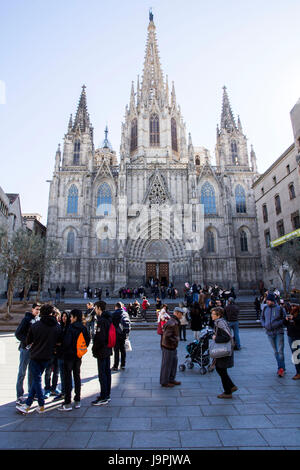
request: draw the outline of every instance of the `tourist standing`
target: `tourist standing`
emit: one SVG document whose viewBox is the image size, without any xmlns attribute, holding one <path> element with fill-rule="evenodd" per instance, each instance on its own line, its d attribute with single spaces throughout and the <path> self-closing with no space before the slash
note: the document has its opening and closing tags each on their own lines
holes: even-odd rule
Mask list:
<svg viewBox="0 0 300 470">
<path fill-rule="evenodd" d="M 293 378 L 293 380 L 300 380 L 300 348 L 299 350 L 300 344 L 300 306 L 292 303 L 289 314 L 287 314 L 283 322 L 283 324 L 287 327 L 287 331 L 288 339 L 291 350 L 293 354 L 293 362 L 295 366 L 296 370 L 296 374 Z"/>
<path fill-rule="evenodd" d="M 87 328 L 91 339 L 95 338 L 94 337 L 95 329 L 95 317 L 96 315 L 94 305 L 92 302 L 88 302 L 86 306 L 87 306 L 87 309 L 85 313 L 86 325 Z"/>
<path fill-rule="evenodd" d="M 202 328 L 202 316 L 199 303 L 195 301 L 190 309 L 191 327 L 191 329 L 194 333 L 194 340 L 198 340 L 200 336 L 200 332 Z"/>
<path fill-rule="evenodd" d="M 225 312 L 224 316 L 228 323 L 230 327 L 233 331 L 234 335 L 235 346 L 234 347 L 235 350 L 240 350 L 241 348 L 239 332 L 239 320 L 238 322 L 239 314 L 239 308 L 234 302 L 234 300 L 231 296 L 228 300 L 228 304 L 225 308 Z"/>
<path fill-rule="evenodd" d="M 182 311 L 179 307 L 175 307 L 173 314 L 164 326 L 161 344 L 162 353 L 162 357 L 160 377 L 160 383 L 162 387 L 173 387 L 182 383 L 175 380 L 177 369 L 178 360 L 177 353 L 177 349 L 179 341 L 179 334 L 180 320 L 182 317 Z"/>
<path fill-rule="evenodd" d="M 286 313 L 284 309 L 276 303 L 275 296 L 273 293 L 269 293 L 266 299 L 266 305 L 263 307 L 261 315 L 261 323 L 266 332 L 274 353 L 277 363 L 278 368 L 277 373 L 278 377 L 283 377 L 285 373 L 284 345 L 284 334 L 283 323 Z"/>
<path fill-rule="evenodd" d="M 217 372 L 221 378 L 222 383 L 224 391 L 223 393 L 216 396 L 221 399 L 228 399 L 232 398 L 232 393 L 239 389 L 234 385 L 234 384 L 228 374 L 227 369 L 233 367 L 234 363 L 234 359 L 233 346 L 232 349 L 232 354 L 229 356 L 218 358 L 215 361 L 215 367 Z M 230 341 L 233 342 L 233 340 L 230 327 L 224 318 L 223 319 L 224 311 L 222 307 L 216 307 L 211 310 L 211 317 L 214 322 L 215 333 L 212 339 L 217 343 L 226 343 Z"/>
<path fill-rule="evenodd" d="M 17 328 L 15 333 L 15 337 L 20 341 L 19 348 L 20 355 L 19 356 L 19 367 L 16 387 L 17 399 L 16 403 L 21 405 L 25 403 L 23 383 L 26 373 L 28 369 L 28 393 L 30 390 L 32 382 L 32 378 L 29 366 L 30 360 L 30 350 L 26 346 L 26 341 L 27 335 L 32 324 L 33 324 L 37 321 L 40 311 L 41 304 L 35 302 L 32 306 L 31 312 L 26 312 L 24 317 Z"/>
<path fill-rule="evenodd" d="M 119 366 L 120 357 L 121 355 L 121 369 L 125 370 L 126 364 L 126 356 L 125 341 L 129 334 L 131 328 L 131 324 L 130 319 L 128 313 L 124 309 L 121 303 L 117 302 L 115 306 L 115 310 L 112 315 L 112 321 L 116 329 L 116 344 L 114 348 L 114 364 L 112 368 L 113 371 L 117 371 Z"/>
<path fill-rule="evenodd" d="M 180 341 L 186 341 L 186 327 L 187 327 L 189 323 L 188 318 L 188 310 L 186 307 L 185 308 L 181 302 L 179 305 L 179 306 L 182 310 L 182 317 L 180 320 L 180 329 L 179 327 L 180 335 Z"/>
<path fill-rule="evenodd" d="M 110 400 L 111 386 L 111 377 L 110 358 L 112 354 L 112 348 L 108 348 L 108 343 L 109 329 L 112 322 L 112 316 L 106 309 L 106 302 L 102 301 L 97 301 L 95 304 L 95 309 L 97 320 L 96 332 L 93 343 L 92 350 L 93 355 L 97 360 L 98 372 L 98 376 L 100 384 L 100 394 L 91 404 L 95 406 L 99 406 L 107 404 Z"/>
</svg>

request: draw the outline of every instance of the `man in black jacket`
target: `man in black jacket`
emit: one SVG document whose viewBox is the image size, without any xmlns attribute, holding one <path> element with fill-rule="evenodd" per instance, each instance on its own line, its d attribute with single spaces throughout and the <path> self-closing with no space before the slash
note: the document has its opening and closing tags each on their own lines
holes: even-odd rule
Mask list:
<svg viewBox="0 0 300 470">
<path fill-rule="evenodd" d="M 129 316 L 127 312 L 123 308 L 122 304 L 118 301 L 115 306 L 115 310 L 112 315 L 112 320 L 114 325 L 116 329 L 116 344 L 114 348 L 114 365 L 112 368 L 113 371 L 117 371 L 119 366 L 120 354 L 121 356 L 121 369 L 125 369 L 126 359 L 126 355 L 125 342 L 126 338 L 129 333 L 131 328 L 131 324 Z"/>
<path fill-rule="evenodd" d="M 32 306 L 31 312 L 26 312 L 24 317 L 18 327 L 15 333 L 15 337 L 20 341 L 19 349 L 20 353 L 19 364 L 19 368 L 16 387 L 17 397 L 16 404 L 25 404 L 25 399 L 23 398 L 24 392 L 23 384 L 27 369 L 28 369 L 28 393 L 32 383 L 32 379 L 29 366 L 30 358 L 30 351 L 26 347 L 26 338 L 29 330 L 32 324 L 37 320 L 40 310 L 40 304 L 35 302 Z"/>
<path fill-rule="evenodd" d="M 234 349 L 236 350 L 240 350 L 241 348 L 239 332 L 239 324 L 238 320 L 239 314 L 239 308 L 234 302 L 234 300 L 231 296 L 228 300 L 228 304 L 225 308 L 225 318 L 228 322 L 231 329 L 233 330 L 234 334 L 234 338 L 235 344 Z"/>
<path fill-rule="evenodd" d="M 106 303 L 103 301 L 97 301 L 94 305 L 97 317 L 97 325 L 96 332 L 93 343 L 92 352 L 94 357 L 97 358 L 98 374 L 100 385 L 100 394 L 91 404 L 95 406 L 100 406 L 106 404 L 110 401 L 111 381 L 110 356 L 112 355 L 112 348 L 108 348 L 108 341 L 109 329 L 112 322 L 111 314 L 106 309 Z"/>
<path fill-rule="evenodd" d="M 30 346 L 30 368 L 33 382 L 29 392 L 29 395 L 24 405 L 17 405 L 16 408 L 24 414 L 28 413 L 33 401 L 35 395 L 37 396 L 39 407 L 37 410 L 40 414 L 44 412 L 44 397 L 41 380 L 43 373 L 53 356 L 55 347 L 58 343 L 60 339 L 61 331 L 60 325 L 57 322 L 55 315 L 55 311 L 53 306 L 49 304 L 45 304 L 40 309 L 40 321 L 32 325 L 28 332 L 25 345 Z"/>
<path fill-rule="evenodd" d="M 77 356 L 77 342 L 80 334 L 82 333 L 87 347 L 90 342 L 90 337 L 86 327 L 82 323 L 82 311 L 78 309 L 73 309 L 70 313 L 70 323 L 64 335 L 62 346 L 62 354 L 64 361 L 64 371 L 65 393 L 65 398 L 64 403 L 57 409 L 60 411 L 71 411 L 72 409 L 71 403 L 72 381 L 72 373 L 73 373 L 75 393 L 74 399 L 75 409 L 80 408 L 81 390 L 81 382 L 80 371 L 82 359 Z"/>
</svg>

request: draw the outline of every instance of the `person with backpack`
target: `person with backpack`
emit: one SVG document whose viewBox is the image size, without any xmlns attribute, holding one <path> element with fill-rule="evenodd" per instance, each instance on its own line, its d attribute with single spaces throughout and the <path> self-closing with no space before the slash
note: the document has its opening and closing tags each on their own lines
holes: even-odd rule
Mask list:
<svg viewBox="0 0 300 470">
<path fill-rule="evenodd" d="M 71 401 L 72 383 L 72 375 L 73 373 L 75 393 L 74 400 L 76 410 L 80 408 L 81 390 L 81 381 L 80 372 L 82 357 L 87 351 L 90 341 L 90 337 L 86 327 L 82 324 L 82 311 L 78 309 L 73 309 L 70 313 L 70 324 L 67 328 L 63 338 L 61 351 L 64 363 L 64 386 L 65 390 L 64 403 L 57 409 L 60 411 L 71 411 L 72 409 Z"/>
<path fill-rule="evenodd" d="M 26 346 L 26 338 L 31 325 L 37 321 L 40 311 L 41 304 L 35 302 L 32 306 L 31 312 L 26 312 L 24 317 L 17 328 L 15 332 L 15 337 L 20 341 L 19 348 L 20 355 L 19 358 L 19 367 L 16 388 L 17 397 L 16 404 L 21 405 L 25 403 L 23 383 L 28 368 L 28 393 L 32 383 L 32 378 L 29 366 L 30 360 L 30 350 Z"/>
<path fill-rule="evenodd" d="M 55 347 L 59 343 L 61 335 L 61 329 L 55 317 L 55 310 L 53 306 L 49 304 L 45 304 L 40 309 L 40 320 L 32 325 L 29 330 L 25 341 L 26 345 L 30 347 L 30 368 L 32 376 L 32 384 L 30 388 L 29 394 L 25 404 L 16 406 L 17 410 L 24 414 L 30 413 L 29 412 L 35 396 L 37 396 L 39 406 L 37 410 L 38 413 L 44 413 L 44 396 L 42 386 L 42 375 L 53 356 Z"/>
<path fill-rule="evenodd" d="M 286 316 L 286 313 L 283 307 L 279 306 L 276 302 L 275 296 L 273 293 L 269 293 L 266 299 L 266 305 L 262 308 L 261 317 L 261 325 L 265 330 L 271 345 L 272 346 L 277 363 L 278 369 L 276 374 L 280 377 L 284 377 L 285 371 L 284 346 L 284 320 Z"/>
<path fill-rule="evenodd" d="M 100 384 L 100 394 L 95 400 L 90 403 L 94 406 L 99 406 L 107 404 L 110 400 L 111 384 L 111 378 L 110 357 L 112 354 L 112 349 L 116 343 L 116 332 L 110 312 L 106 311 L 106 302 L 102 301 L 97 301 L 94 305 L 97 318 L 96 332 L 94 338 L 92 350 L 93 355 L 97 360 L 98 372 L 98 376 Z"/>
<path fill-rule="evenodd" d="M 126 355 L 125 342 L 128 335 L 131 329 L 131 324 L 130 319 L 128 313 L 124 309 L 121 303 L 117 302 L 115 305 L 115 310 L 112 315 L 112 320 L 114 325 L 116 329 L 116 344 L 114 348 L 114 364 L 112 368 L 113 371 L 117 371 L 119 366 L 120 354 L 121 356 L 121 369 L 125 370 L 126 362 Z"/>
</svg>

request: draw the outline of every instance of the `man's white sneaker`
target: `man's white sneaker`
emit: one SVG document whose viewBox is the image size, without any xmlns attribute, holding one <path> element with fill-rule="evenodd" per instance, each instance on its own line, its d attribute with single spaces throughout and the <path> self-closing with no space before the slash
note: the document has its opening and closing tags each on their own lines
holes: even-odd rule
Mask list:
<svg viewBox="0 0 300 470">
<path fill-rule="evenodd" d="M 16 409 L 23 414 L 28 414 L 30 409 L 30 406 L 29 406 L 25 404 L 21 405 L 17 405 L 16 408 Z"/>
<path fill-rule="evenodd" d="M 64 404 L 59 407 L 58 408 L 59 411 L 72 411 L 72 406 L 70 404 L 66 405 Z"/>
<path fill-rule="evenodd" d="M 79 409 L 81 407 L 81 403 L 80 402 L 76 402 L 75 400 L 74 404 L 74 408 L 77 409 Z"/>
</svg>

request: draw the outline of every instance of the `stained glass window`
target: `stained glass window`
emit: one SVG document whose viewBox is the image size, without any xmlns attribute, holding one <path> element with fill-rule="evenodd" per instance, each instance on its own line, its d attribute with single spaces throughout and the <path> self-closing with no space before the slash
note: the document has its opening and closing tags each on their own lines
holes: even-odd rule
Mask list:
<svg viewBox="0 0 300 470">
<path fill-rule="evenodd" d="M 97 196 L 97 215 L 111 215 L 112 209 L 112 196 L 111 189 L 108 183 L 103 183 L 99 188 Z"/>
<path fill-rule="evenodd" d="M 160 143 L 159 121 L 159 118 L 157 114 L 153 114 L 150 118 L 150 146 L 158 146 Z"/>
<path fill-rule="evenodd" d="M 68 193 L 68 197 L 67 214 L 73 214 L 73 215 L 78 213 L 78 191 L 77 187 L 73 184 L 70 188 Z"/>
<path fill-rule="evenodd" d="M 73 163 L 75 165 L 79 165 L 80 161 L 80 140 L 78 139 L 76 139 L 74 145 Z"/>
<path fill-rule="evenodd" d="M 201 192 L 201 202 L 204 206 L 204 214 L 207 215 L 212 214 L 216 214 L 216 208 L 215 191 L 213 187 L 210 183 L 206 182 L 202 187 Z"/>
<path fill-rule="evenodd" d="M 241 185 L 237 185 L 235 190 L 236 210 L 237 213 L 246 213 L 246 197 L 244 188 Z"/>
</svg>

